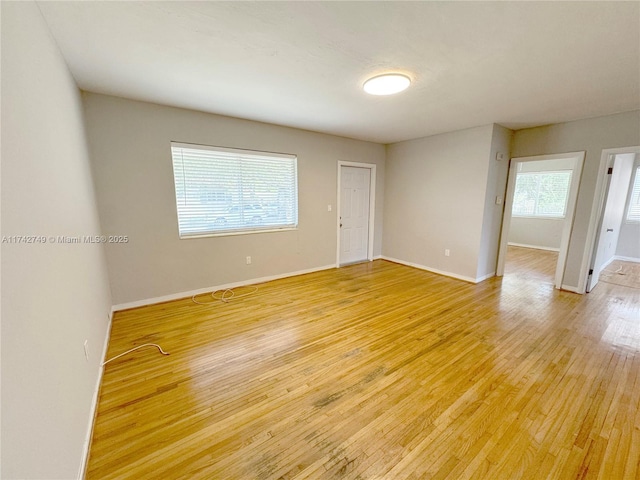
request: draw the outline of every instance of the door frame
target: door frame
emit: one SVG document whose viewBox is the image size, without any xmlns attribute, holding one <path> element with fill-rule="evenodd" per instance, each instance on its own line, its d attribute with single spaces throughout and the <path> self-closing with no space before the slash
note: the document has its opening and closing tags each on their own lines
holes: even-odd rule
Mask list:
<svg viewBox="0 0 640 480">
<path fill-rule="evenodd" d="M 604 207 L 606 200 L 606 179 L 610 156 L 618 154 L 633 153 L 640 154 L 640 146 L 633 146 L 629 147 L 608 148 L 602 150 L 601 157 L 596 183 L 588 228 L 587 230 L 585 246 L 583 253 L 579 279 L 578 292 L 584 294 L 586 290 L 590 267 L 592 262 L 592 258 L 596 253 L 596 239 L 598 231 L 598 226 Z"/>
<path fill-rule="evenodd" d="M 337 209 L 336 220 L 337 239 L 336 260 L 336 266 L 340 268 L 340 251 L 341 237 L 340 224 L 341 202 L 341 167 L 346 166 L 346 167 L 367 168 L 370 170 L 369 205 L 369 228 L 368 237 L 367 260 L 372 261 L 373 257 L 374 230 L 375 212 L 376 178 L 376 164 L 347 161 L 338 161 L 337 184 L 337 200 L 336 205 Z"/>
<path fill-rule="evenodd" d="M 508 244 L 508 237 L 510 228 L 517 170 L 516 165 L 523 162 L 574 158 L 575 162 L 569 191 L 567 205 L 554 281 L 554 287 L 561 290 L 566 264 L 569 244 L 574 221 L 578 193 L 585 157 L 585 151 L 512 158 L 510 162 L 501 235 L 496 272 L 496 276 L 503 276 Z"/>
</svg>

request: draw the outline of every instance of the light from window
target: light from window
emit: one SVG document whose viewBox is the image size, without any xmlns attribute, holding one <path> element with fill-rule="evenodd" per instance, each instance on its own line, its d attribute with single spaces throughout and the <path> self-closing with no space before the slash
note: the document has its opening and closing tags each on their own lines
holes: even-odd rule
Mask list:
<svg viewBox="0 0 640 480">
<path fill-rule="evenodd" d="M 292 229 L 297 227 L 298 215 L 297 182 L 297 157 L 293 155 L 260 152 L 185 144 L 171 143 L 179 233 L 180 238 L 222 234 L 248 233 L 269 230 Z"/>
<path fill-rule="evenodd" d="M 640 166 L 638 166 L 635 172 L 635 176 L 632 188 L 626 219 L 629 222 L 640 222 Z"/>
<path fill-rule="evenodd" d="M 517 174 L 513 205 L 512 216 L 555 218 L 561 218 L 565 216 L 572 171 L 543 171 L 541 172 L 525 172 Z"/>
</svg>

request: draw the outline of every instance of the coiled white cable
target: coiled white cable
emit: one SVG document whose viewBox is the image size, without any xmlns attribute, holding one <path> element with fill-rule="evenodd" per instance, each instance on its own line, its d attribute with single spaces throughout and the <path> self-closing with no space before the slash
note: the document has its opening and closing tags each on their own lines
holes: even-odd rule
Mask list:
<svg viewBox="0 0 640 480">
<path fill-rule="evenodd" d="M 233 298 L 237 299 L 254 294 L 260 289 L 256 286 L 253 286 L 253 290 L 242 294 L 237 295 L 233 289 L 216 290 L 210 294 L 213 299 L 228 303 Z M 157 348 L 162 355 L 170 355 L 166 352 L 157 344 L 144 344 L 135 347 L 111 358 L 105 361 L 101 365 L 103 366 L 114 360 L 143 347 L 152 346 Z M 206 306 L 207 306 L 218 302 L 209 302 L 203 303 L 196 300 L 197 295 L 193 295 L 192 298 L 193 303 Z M 218 292 L 222 292 L 222 295 L 217 296 Z"/>
<path fill-rule="evenodd" d="M 252 291 L 237 295 L 233 289 L 216 290 L 210 294 L 213 299 L 228 303 L 232 298 L 237 299 L 254 294 L 258 291 L 258 287 L 254 285 Z M 195 295 L 191 297 L 193 302 L 199 305 L 205 305 L 205 306 L 213 304 L 218 302 L 205 302 L 205 303 L 197 301 L 195 297 L 199 295 Z M 223 293 L 219 296 L 215 295 L 221 292 Z"/>
<path fill-rule="evenodd" d="M 168 355 L 170 354 L 166 352 L 157 344 L 144 344 L 135 347 L 120 354 L 115 356 L 108 360 L 105 361 L 100 365 L 103 366 L 112 361 L 138 349 L 149 346 L 157 347 L 160 353 L 164 355 Z"/>
</svg>

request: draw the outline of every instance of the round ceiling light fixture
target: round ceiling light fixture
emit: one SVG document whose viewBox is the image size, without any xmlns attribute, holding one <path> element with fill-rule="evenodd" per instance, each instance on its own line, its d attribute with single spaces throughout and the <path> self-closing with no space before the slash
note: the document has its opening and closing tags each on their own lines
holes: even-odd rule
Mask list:
<svg viewBox="0 0 640 480">
<path fill-rule="evenodd" d="M 376 76 L 369 79 L 364 83 L 363 88 L 365 92 L 374 95 L 389 95 L 401 92 L 410 86 L 411 80 L 408 76 L 397 73 L 390 73 Z"/>
</svg>

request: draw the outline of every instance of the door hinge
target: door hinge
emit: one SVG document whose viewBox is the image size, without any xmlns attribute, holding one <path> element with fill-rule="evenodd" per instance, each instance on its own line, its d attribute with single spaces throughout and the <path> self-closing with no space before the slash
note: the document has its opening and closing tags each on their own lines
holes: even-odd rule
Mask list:
<svg viewBox="0 0 640 480">
<path fill-rule="evenodd" d="M 609 167 L 608 170 L 607 174 L 611 175 L 613 172 L 613 167 Z"/>
<path fill-rule="evenodd" d="M 589 275 L 592 275 L 593 273 L 593 269 L 590 269 L 589 271 Z"/>
</svg>

